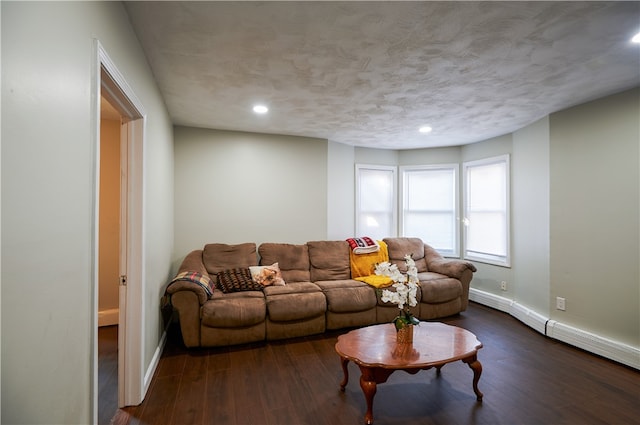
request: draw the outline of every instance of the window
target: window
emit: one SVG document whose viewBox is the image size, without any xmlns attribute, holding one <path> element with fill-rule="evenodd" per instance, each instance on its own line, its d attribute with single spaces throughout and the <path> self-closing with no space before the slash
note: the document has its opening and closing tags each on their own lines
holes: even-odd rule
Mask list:
<svg viewBox="0 0 640 425">
<path fill-rule="evenodd" d="M 443 255 L 457 257 L 459 256 L 458 207 L 458 164 L 446 164 L 446 165 L 401 167 L 402 191 L 402 197 L 401 232 L 403 236 L 412 237 L 418 237 L 437 250 Z"/>
<path fill-rule="evenodd" d="M 504 266 L 510 266 L 509 230 L 510 226 L 509 215 L 509 155 L 502 156 L 476 161 L 467 162 L 463 163 L 464 199 L 464 258 Z"/>
<path fill-rule="evenodd" d="M 366 165 L 356 164 L 356 236 L 369 236 L 376 240 L 396 236 L 397 216 L 396 208 L 397 200 L 396 188 L 397 182 L 396 167 L 388 166 Z"/>
</svg>

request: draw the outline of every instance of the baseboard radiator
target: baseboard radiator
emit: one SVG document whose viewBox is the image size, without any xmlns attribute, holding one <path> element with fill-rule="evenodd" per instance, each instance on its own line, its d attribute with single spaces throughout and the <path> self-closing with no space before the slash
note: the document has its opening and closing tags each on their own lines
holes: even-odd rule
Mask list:
<svg viewBox="0 0 640 425">
<path fill-rule="evenodd" d="M 538 332 L 546 336 L 634 368 L 640 370 L 640 349 L 570 326 L 544 316 L 513 300 L 470 287 L 470 300 L 507 313 Z"/>
</svg>

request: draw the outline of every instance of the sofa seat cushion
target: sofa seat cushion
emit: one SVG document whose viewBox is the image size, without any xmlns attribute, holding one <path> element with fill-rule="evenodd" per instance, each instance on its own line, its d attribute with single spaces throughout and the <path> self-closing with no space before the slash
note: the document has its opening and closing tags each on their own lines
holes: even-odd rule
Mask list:
<svg viewBox="0 0 640 425">
<path fill-rule="evenodd" d="M 325 280 L 313 282 L 323 291 L 327 292 L 326 291 L 335 289 L 354 288 L 368 288 L 374 291 L 374 288 L 367 284 L 357 280 L 353 279 L 341 279 L 337 280 Z"/>
<path fill-rule="evenodd" d="M 264 291 L 266 297 L 268 316 L 269 320 L 276 322 L 283 322 L 303 320 L 316 317 L 320 315 L 324 315 L 326 311 L 326 299 L 320 288 L 316 285 L 310 282 L 295 282 L 282 286 L 276 286 L 266 287 Z"/>
<path fill-rule="evenodd" d="M 305 320 L 325 315 L 326 309 L 326 298 L 322 292 L 319 291 L 315 292 L 306 292 L 272 295 L 266 297 L 268 319 L 274 322 L 284 322 Z"/>
<path fill-rule="evenodd" d="M 424 273 L 419 273 L 418 276 L 420 280 L 421 294 L 421 303 L 441 303 L 453 300 L 462 296 L 462 286 L 459 280 L 435 273 L 429 272 Z"/>
<path fill-rule="evenodd" d="M 346 313 L 366 311 L 375 307 L 377 302 L 375 289 L 367 284 L 351 279 L 323 281 L 315 282 L 323 291 L 327 300 L 327 308 L 330 312 L 339 313 Z"/>
<path fill-rule="evenodd" d="M 321 292 L 321 288 L 313 283 L 309 282 L 292 282 L 294 283 L 289 283 L 283 286 L 273 286 L 265 287 L 263 291 L 265 296 L 282 295 L 287 294 L 306 293 Z"/>
<path fill-rule="evenodd" d="M 245 291 L 225 293 L 221 291 L 215 291 L 210 300 L 225 300 L 239 298 L 259 298 L 264 299 L 264 294 L 262 290 L 257 291 Z"/>
<path fill-rule="evenodd" d="M 214 297 L 202 305 L 201 312 L 201 321 L 204 326 L 224 328 L 235 328 L 252 326 L 265 321 L 266 317 L 266 304 L 263 292 L 253 291 L 239 293 L 221 294 L 214 293 Z"/>
</svg>

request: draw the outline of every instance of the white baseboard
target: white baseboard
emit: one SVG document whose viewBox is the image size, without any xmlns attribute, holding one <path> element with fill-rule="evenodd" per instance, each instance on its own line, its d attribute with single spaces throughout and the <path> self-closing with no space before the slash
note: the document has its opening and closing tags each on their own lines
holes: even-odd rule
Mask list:
<svg viewBox="0 0 640 425">
<path fill-rule="evenodd" d="M 540 333 L 544 335 L 546 331 L 546 326 L 548 321 L 548 317 L 546 317 L 528 308 L 523 305 L 513 301 L 509 314 L 533 329 Z"/>
<path fill-rule="evenodd" d="M 119 308 L 114 309 L 103 310 L 98 312 L 98 327 L 104 326 L 119 325 Z"/>
<path fill-rule="evenodd" d="M 470 287 L 469 299 L 473 301 L 507 313 L 538 332 L 549 337 L 634 368 L 640 370 L 640 349 L 581 330 L 550 319 L 513 300 Z"/>
<path fill-rule="evenodd" d="M 640 349 L 587 332 L 561 323 L 554 320 L 550 320 L 547 326 L 547 335 L 550 337 L 593 353 L 629 366 L 636 369 L 640 369 Z"/>
<path fill-rule="evenodd" d="M 143 400 L 146 395 L 151 384 L 153 377 L 158 365 L 163 351 L 166 343 L 167 335 L 166 328 L 162 335 L 158 346 L 155 351 L 149 366 L 145 374 L 143 384 Z"/>
<path fill-rule="evenodd" d="M 509 299 L 483 291 L 478 290 L 470 287 L 469 299 L 473 301 L 504 312 L 509 313 L 510 311 L 510 307 L 513 301 Z"/>
<path fill-rule="evenodd" d="M 470 288 L 470 300 L 507 313 L 514 317 L 541 334 L 545 334 L 545 326 L 548 320 L 548 317 L 543 316 L 536 312 L 517 302 L 507 298 L 472 288 Z"/>
</svg>

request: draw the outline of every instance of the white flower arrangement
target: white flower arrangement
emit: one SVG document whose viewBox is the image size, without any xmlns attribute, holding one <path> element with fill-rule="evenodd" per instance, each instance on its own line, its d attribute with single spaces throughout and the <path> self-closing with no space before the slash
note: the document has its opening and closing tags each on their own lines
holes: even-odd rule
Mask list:
<svg viewBox="0 0 640 425">
<path fill-rule="evenodd" d="M 396 265 L 388 262 L 383 262 L 376 265 L 374 273 L 377 275 L 388 276 L 395 282 L 392 286 L 397 290 L 394 291 L 383 289 L 381 299 L 384 302 L 390 302 L 397 305 L 400 310 L 399 315 L 393 321 L 398 330 L 410 324 L 419 325 L 419 320 L 413 316 L 407 307 L 413 307 L 417 305 L 418 272 L 414 261 L 408 253 L 404 258 L 407 266 L 407 271 L 406 275 L 402 274 L 398 269 Z"/>
</svg>

